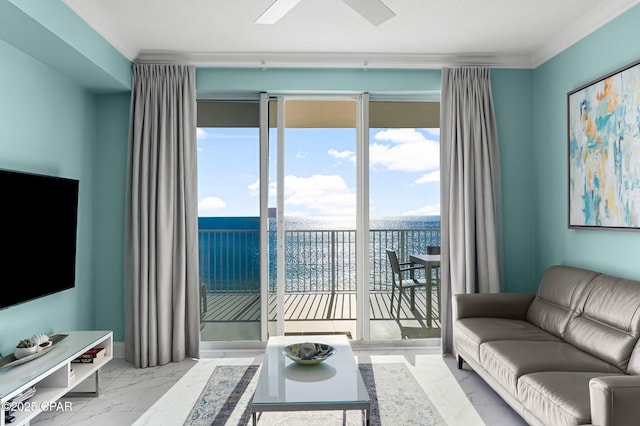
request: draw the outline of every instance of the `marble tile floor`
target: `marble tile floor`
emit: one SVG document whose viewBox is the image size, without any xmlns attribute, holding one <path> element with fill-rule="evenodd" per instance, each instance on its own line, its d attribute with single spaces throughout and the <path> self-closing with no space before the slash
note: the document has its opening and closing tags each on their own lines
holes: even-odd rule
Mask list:
<svg viewBox="0 0 640 426">
<path fill-rule="evenodd" d="M 30 425 L 90 425 L 94 426 L 131 425 L 182 425 L 216 365 L 237 365 L 260 364 L 262 357 L 261 351 L 247 351 L 212 351 L 206 353 L 207 357 L 199 360 L 188 360 L 159 367 L 137 369 L 122 359 L 114 359 L 101 370 L 101 395 L 97 397 L 67 397 L 62 400 L 71 402 L 71 410 L 41 413 Z M 405 362 L 448 424 L 466 426 L 480 425 L 499 426 L 525 426 L 525 422 L 514 412 L 469 368 L 458 370 L 453 357 L 442 357 L 439 353 L 439 348 L 390 350 L 389 349 L 354 349 L 359 362 L 366 363 Z"/>
</svg>

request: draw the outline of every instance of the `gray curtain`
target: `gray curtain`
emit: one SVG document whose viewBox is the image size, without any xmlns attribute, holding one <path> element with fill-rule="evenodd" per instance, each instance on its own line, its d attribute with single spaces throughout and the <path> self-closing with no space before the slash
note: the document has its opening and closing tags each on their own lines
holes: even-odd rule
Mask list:
<svg viewBox="0 0 640 426">
<path fill-rule="evenodd" d="M 188 357 L 199 357 L 199 304 L 197 230 L 196 113 L 195 72 L 193 67 L 170 65 L 133 65 L 132 84 L 125 251 L 125 358 L 140 368 L 180 361 Z"/>
<path fill-rule="evenodd" d="M 452 320 L 452 294 L 501 291 L 502 281 L 500 197 L 500 164 L 498 140 L 493 104 L 489 69 L 484 67 L 443 68 L 442 79 L 441 112 L 441 253 L 443 310 L 442 329 L 442 345 L 444 353 L 453 353 Z"/>
</svg>

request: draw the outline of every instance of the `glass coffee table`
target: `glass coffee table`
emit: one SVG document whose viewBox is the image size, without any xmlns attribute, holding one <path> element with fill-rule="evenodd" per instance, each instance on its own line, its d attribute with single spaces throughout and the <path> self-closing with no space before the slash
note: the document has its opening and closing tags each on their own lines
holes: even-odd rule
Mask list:
<svg viewBox="0 0 640 426">
<path fill-rule="evenodd" d="M 320 336 L 278 336 L 269 338 L 264 358 L 250 409 L 254 425 L 257 425 L 257 414 L 261 412 L 274 411 L 355 410 L 363 410 L 363 424 L 368 425 L 371 406 L 371 400 L 362 378 L 347 337 L 342 335 Z M 303 342 L 323 343 L 331 345 L 336 349 L 336 353 L 321 363 L 312 365 L 299 365 L 283 354 L 283 349 L 286 345 Z"/>
</svg>

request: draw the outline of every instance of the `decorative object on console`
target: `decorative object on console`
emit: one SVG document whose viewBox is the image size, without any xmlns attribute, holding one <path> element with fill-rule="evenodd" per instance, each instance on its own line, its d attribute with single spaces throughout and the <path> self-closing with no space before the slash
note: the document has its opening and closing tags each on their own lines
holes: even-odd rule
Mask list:
<svg viewBox="0 0 640 426">
<path fill-rule="evenodd" d="M 49 336 L 45 334 L 41 334 L 39 335 L 35 335 L 30 338 L 31 341 L 37 345 L 38 345 L 49 342 L 50 340 Z"/>
<path fill-rule="evenodd" d="M 30 344 L 27 351 L 22 351 L 23 348 L 16 347 L 14 353 L 5 357 L 0 360 L 0 368 L 4 368 L 16 366 L 37 358 L 43 355 L 57 343 L 68 336 L 64 334 L 56 334 L 49 337 L 45 335 L 35 335 L 31 338 L 22 340 L 19 345 L 21 344 L 25 345 Z M 43 336 L 48 340 L 44 341 Z M 34 342 L 42 342 L 38 344 Z"/>
<path fill-rule="evenodd" d="M 640 60 L 571 91 L 567 94 L 568 116 L 568 189 L 569 195 L 568 228 L 597 229 L 607 228 L 640 230 L 640 188 L 637 184 L 640 180 L 640 169 L 636 166 L 640 161 L 640 138 L 637 131 L 637 124 L 640 119 Z"/>
<path fill-rule="evenodd" d="M 18 344 L 14 350 L 14 355 L 16 359 L 20 359 L 34 354 L 37 352 L 38 346 L 33 342 L 29 339 L 22 339 Z"/>
<path fill-rule="evenodd" d="M 48 335 L 35 335 L 30 338 L 21 340 L 14 350 L 14 356 L 18 359 L 24 358 L 46 349 L 51 345 Z"/>
<path fill-rule="evenodd" d="M 305 342 L 289 345 L 283 348 L 283 353 L 290 359 L 299 364 L 317 364 L 325 360 L 335 353 L 336 351 L 334 347 L 330 345 L 320 343 Z"/>
</svg>

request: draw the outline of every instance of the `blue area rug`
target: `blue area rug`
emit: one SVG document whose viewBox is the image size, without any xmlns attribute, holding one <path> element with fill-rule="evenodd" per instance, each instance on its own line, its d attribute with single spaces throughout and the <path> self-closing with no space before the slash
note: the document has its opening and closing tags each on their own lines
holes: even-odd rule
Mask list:
<svg viewBox="0 0 640 426">
<path fill-rule="evenodd" d="M 405 364 L 398 363 L 390 364 L 361 364 L 359 368 L 372 402 L 370 417 L 370 425 L 408 425 L 443 426 L 447 424 L 417 382 Z M 249 404 L 255 388 L 259 365 L 248 366 L 218 366 L 212 374 L 184 424 L 192 426 L 215 425 L 251 425 L 251 417 Z M 258 419 L 258 425 L 303 425 L 307 426 L 318 425 L 362 425 L 362 413 L 357 410 L 343 411 L 272 412 L 261 413 Z"/>
</svg>

